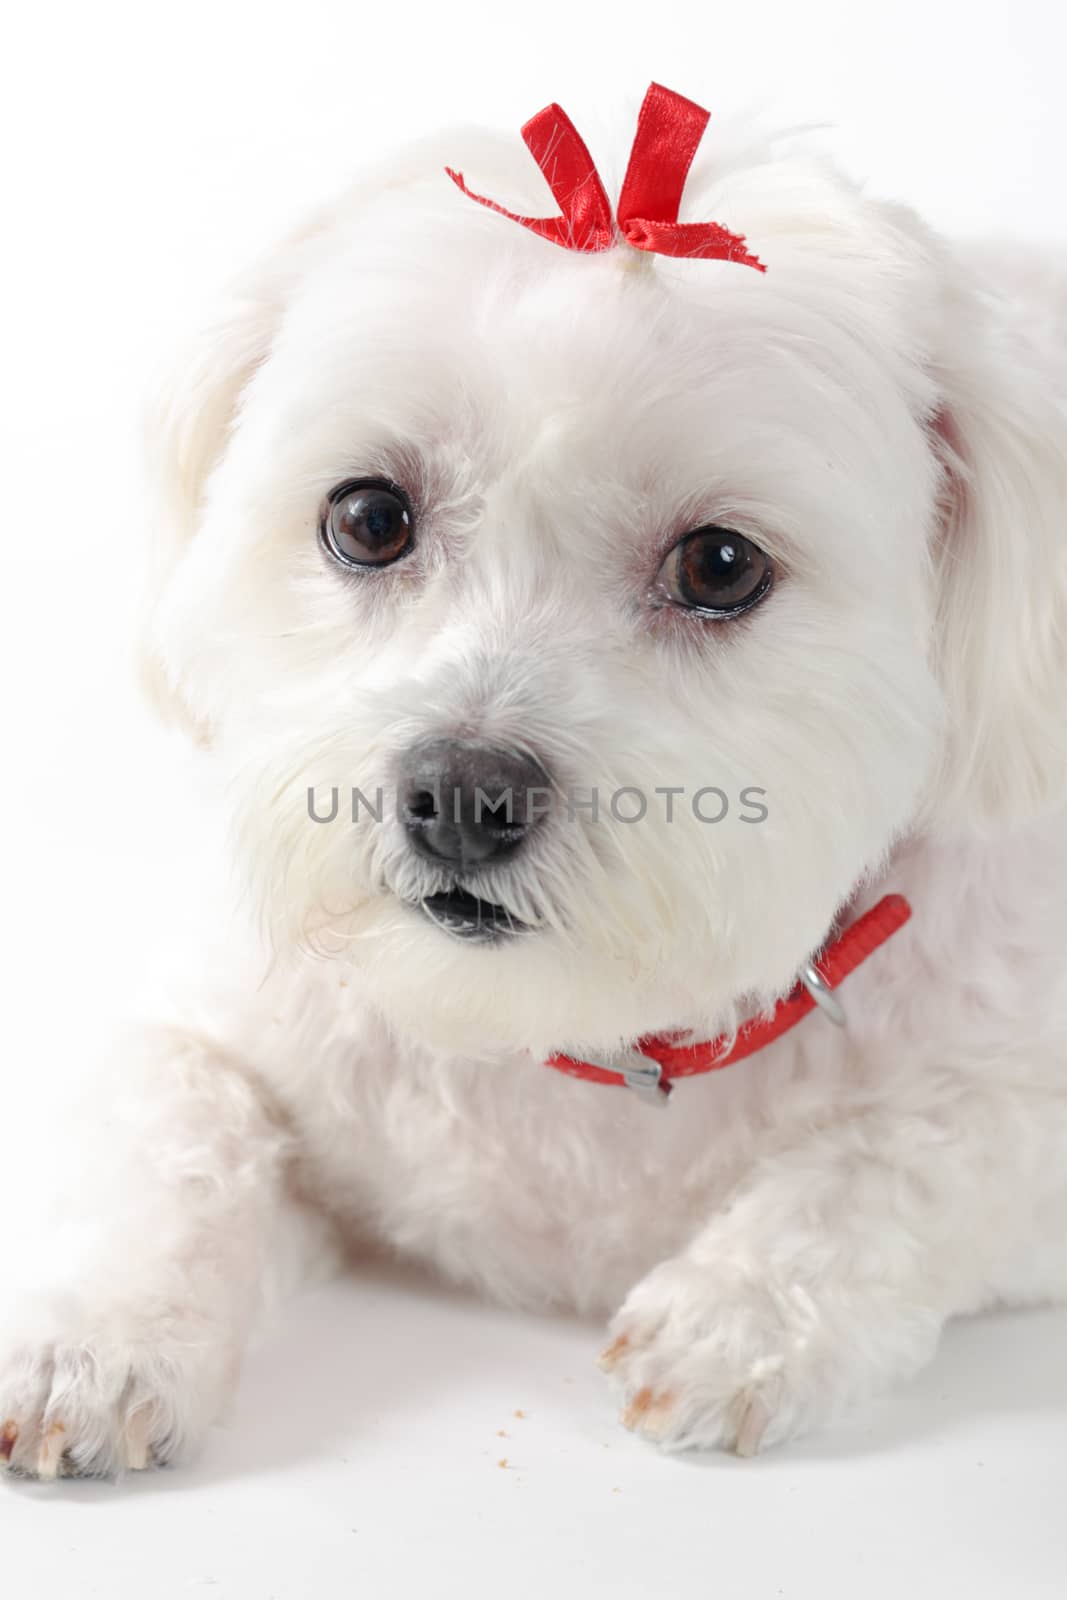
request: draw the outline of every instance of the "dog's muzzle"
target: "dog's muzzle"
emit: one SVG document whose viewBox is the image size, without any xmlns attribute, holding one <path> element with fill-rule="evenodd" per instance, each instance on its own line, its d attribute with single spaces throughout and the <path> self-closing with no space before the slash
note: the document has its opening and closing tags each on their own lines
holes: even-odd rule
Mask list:
<svg viewBox="0 0 1067 1600">
<path fill-rule="evenodd" d="M 523 752 L 471 740 L 437 737 L 420 741 L 404 752 L 397 777 L 400 818 L 412 848 L 423 858 L 454 875 L 457 885 L 448 891 L 429 896 L 419 904 L 425 915 L 446 931 L 460 937 L 489 941 L 525 928 L 501 906 L 475 896 L 462 887 L 463 877 L 511 863 L 526 847 L 550 808 L 552 789 L 547 771 L 535 758 Z"/>
<path fill-rule="evenodd" d="M 419 742 L 405 753 L 399 773 L 400 816 L 413 848 L 426 859 L 461 873 L 493 867 L 512 858 L 524 847 L 544 816 L 551 793 L 548 776 L 541 764 L 524 753 L 467 741 L 438 738 Z"/>
</svg>

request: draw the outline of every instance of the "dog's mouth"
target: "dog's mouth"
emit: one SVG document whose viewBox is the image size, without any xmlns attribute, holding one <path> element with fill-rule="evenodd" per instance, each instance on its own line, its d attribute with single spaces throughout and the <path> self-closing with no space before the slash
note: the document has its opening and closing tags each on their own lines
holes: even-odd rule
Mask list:
<svg viewBox="0 0 1067 1600">
<path fill-rule="evenodd" d="M 465 890 L 455 889 L 433 894 L 418 902 L 418 908 L 426 918 L 447 933 L 457 938 L 473 942 L 497 942 L 530 929 L 503 906 L 481 899 Z"/>
</svg>

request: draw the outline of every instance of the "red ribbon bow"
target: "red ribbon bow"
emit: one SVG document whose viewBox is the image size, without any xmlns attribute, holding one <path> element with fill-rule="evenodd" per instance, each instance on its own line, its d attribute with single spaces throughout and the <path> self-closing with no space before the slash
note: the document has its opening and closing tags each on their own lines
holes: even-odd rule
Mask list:
<svg viewBox="0 0 1067 1600">
<path fill-rule="evenodd" d="M 715 223 L 679 223 L 678 213 L 686 178 L 710 114 L 690 100 L 653 82 L 643 102 L 615 219 L 605 189 L 586 146 L 565 112 L 555 103 L 543 109 L 522 127 L 522 137 L 546 179 L 562 215 L 549 218 L 526 218 L 469 189 L 459 171 L 444 169 L 465 195 L 562 247 L 589 253 L 610 249 L 621 235 L 635 249 L 671 256 L 731 260 L 765 271 L 763 264 L 747 250 L 744 238 Z"/>
</svg>

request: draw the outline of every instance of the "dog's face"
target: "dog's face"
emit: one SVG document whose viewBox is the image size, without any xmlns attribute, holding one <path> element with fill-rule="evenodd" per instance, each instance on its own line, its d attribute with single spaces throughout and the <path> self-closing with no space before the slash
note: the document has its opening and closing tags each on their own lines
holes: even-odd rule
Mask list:
<svg viewBox="0 0 1067 1600">
<path fill-rule="evenodd" d="M 931 350 L 944 285 L 917 231 L 862 201 L 835 179 L 777 162 L 736 177 L 694 176 L 700 210 L 746 232 L 770 269 L 765 276 L 733 263 L 649 260 L 623 247 L 593 257 L 568 253 L 473 205 L 449 186 L 434 151 L 406 181 L 374 186 L 285 255 L 215 336 L 220 378 L 198 370 L 176 407 L 173 474 L 207 493 L 156 620 L 157 647 L 170 682 L 212 733 L 238 791 L 243 854 L 278 941 L 307 941 L 361 970 L 387 1015 L 456 1049 L 606 1047 L 649 1030 L 728 1023 L 738 1002 L 778 993 L 825 934 L 843 901 L 911 823 L 945 767 L 946 711 L 936 539 L 945 513 Z M 492 193 L 520 181 L 490 143 L 468 164 Z"/>
</svg>

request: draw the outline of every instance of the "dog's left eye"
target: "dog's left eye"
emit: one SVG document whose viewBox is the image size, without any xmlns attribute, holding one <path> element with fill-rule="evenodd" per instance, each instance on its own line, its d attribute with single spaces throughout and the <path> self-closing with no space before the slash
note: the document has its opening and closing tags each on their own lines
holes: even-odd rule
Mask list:
<svg viewBox="0 0 1067 1600">
<path fill-rule="evenodd" d="M 329 492 L 320 516 L 320 534 L 327 550 L 335 559 L 349 566 L 379 567 L 391 564 L 407 553 L 413 541 L 414 521 L 406 496 L 397 486 L 381 479 L 348 480 Z"/>
<path fill-rule="evenodd" d="M 731 530 L 712 526 L 694 530 L 678 542 L 668 553 L 658 573 L 655 586 L 657 593 L 672 602 L 717 618 L 733 617 L 749 609 L 765 597 L 773 584 L 773 568 L 769 557 L 749 538 Z"/>
</svg>

